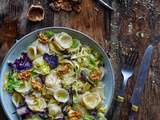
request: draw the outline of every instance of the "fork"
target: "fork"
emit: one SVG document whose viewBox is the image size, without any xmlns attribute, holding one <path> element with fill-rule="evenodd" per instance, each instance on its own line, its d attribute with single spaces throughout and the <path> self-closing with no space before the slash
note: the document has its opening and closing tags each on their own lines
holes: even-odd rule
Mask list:
<svg viewBox="0 0 160 120">
<path fill-rule="evenodd" d="M 127 83 L 130 79 L 129 78 L 133 75 L 136 62 L 137 62 L 138 56 L 138 52 L 136 50 L 132 50 L 128 55 L 124 55 L 126 56 L 122 59 L 123 64 L 122 62 L 121 72 L 123 76 L 123 80 L 121 84 L 121 86 L 118 92 L 118 95 L 116 99 L 118 102 L 124 102 L 124 98 L 125 90 Z"/>
<path fill-rule="evenodd" d="M 111 109 L 111 112 L 107 113 L 106 116 L 108 119 L 112 119 L 113 115 L 117 108 L 118 103 L 122 103 L 124 102 L 124 98 L 125 90 L 127 83 L 130 77 L 133 75 L 134 71 L 135 65 L 138 59 L 138 53 L 135 49 L 131 51 L 130 50 L 129 54 L 125 55 L 121 61 L 122 61 L 121 72 L 123 76 L 123 80 L 121 84 L 121 86 L 118 92 L 118 94 L 116 98 L 117 99 L 113 101 Z"/>
</svg>

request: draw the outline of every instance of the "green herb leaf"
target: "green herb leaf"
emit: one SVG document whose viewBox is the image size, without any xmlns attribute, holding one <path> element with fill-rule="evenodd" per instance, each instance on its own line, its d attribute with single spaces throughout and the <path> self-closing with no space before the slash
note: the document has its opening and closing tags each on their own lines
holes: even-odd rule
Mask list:
<svg viewBox="0 0 160 120">
<path fill-rule="evenodd" d="M 54 32 L 50 30 L 46 31 L 42 33 L 47 36 L 49 38 L 51 38 L 54 34 Z"/>
<path fill-rule="evenodd" d="M 6 90 L 10 93 L 13 93 L 15 88 L 19 88 L 23 85 L 23 81 L 17 79 L 16 76 L 13 71 L 12 71 L 8 73 L 8 76 L 7 81 L 4 86 Z"/>
<path fill-rule="evenodd" d="M 91 115 L 87 114 L 84 116 L 84 120 L 95 120 L 95 118 Z"/>
<path fill-rule="evenodd" d="M 73 42 L 71 48 L 77 48 L 79 44 L 79 41 L 77 39 L 73 39 Z"/>
</svg>

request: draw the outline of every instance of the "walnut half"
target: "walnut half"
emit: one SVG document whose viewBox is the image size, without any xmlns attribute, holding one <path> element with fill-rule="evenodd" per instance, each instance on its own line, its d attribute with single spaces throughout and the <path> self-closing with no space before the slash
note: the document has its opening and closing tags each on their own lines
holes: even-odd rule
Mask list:
<svg viewBox="0 0 160 120">
<path fill-rule="evenodd" d="M 68 114 L 69 120 L 80 120 L 81 116 L 81 113 L 79 111 L 69 110 Z"/>
<path fill-rule="evenodd" d="M 31 72 L 29 71 L 23 71 L 18 73 L 18 78 L 22 80 L 28 80 L 30 78 L 31 74 Z"/>
<path fill-rule="evenodd" d="M 43 87 L 41 83 L 37 80 L 32 80 L 31 83 L 32 83 L 32 87 L 37 90 L 40 91 L 42 91 Z"/>
</svg>

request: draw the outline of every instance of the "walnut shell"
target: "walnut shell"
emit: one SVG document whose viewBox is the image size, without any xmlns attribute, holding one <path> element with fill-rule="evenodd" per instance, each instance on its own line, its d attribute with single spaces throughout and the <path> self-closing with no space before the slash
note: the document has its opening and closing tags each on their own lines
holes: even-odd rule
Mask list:
<svg viewBox="0 0 160 120">
<path fill-rule="evenodd" d="M 35 22 L 42 21 L 44 18 L 45 13 L 44 8 L 40 5 L 31 5 L 28 11 L 27 16 L 28 20 Z"/>
</svg>

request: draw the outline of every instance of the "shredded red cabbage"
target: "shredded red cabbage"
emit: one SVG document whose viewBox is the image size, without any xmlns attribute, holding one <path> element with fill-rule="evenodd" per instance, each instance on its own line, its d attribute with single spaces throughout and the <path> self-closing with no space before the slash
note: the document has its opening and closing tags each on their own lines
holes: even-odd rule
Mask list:
<svg viewBox="0 0 160 120">
<path fill-rule="evenodd" d="M 12 68 L 10 69 L 12 69 L 16 71 L 26 70 L 31 68 L 32 66 L 32 60 L 28 57 L 27 53 L 23 53 L 21 54 L 22 56 L 18 59 L 17 59 L 12 63 L 7 64 Z"/>
<path fill-rule="evenodd" d="M 16 111 L 18 115 L 22 116 L 30 113 L 31 112 L 28 108 L 27 106 L 23 106 L 18 108 L 17 109 Z"/>
<path fill-rule="evenodd" d="M 58 65 L 58 56 L 54 55 L 50 55 L 46 53 L 43 55 L 43 59 L 52 67 L 50 68 L 56 68 Z"/>
<path fill-rule="evenodd" d="M 97 115 L 97 111 L 92 111 L 91 114 L 92 116 L 96 117 Z"/>
</svg>

